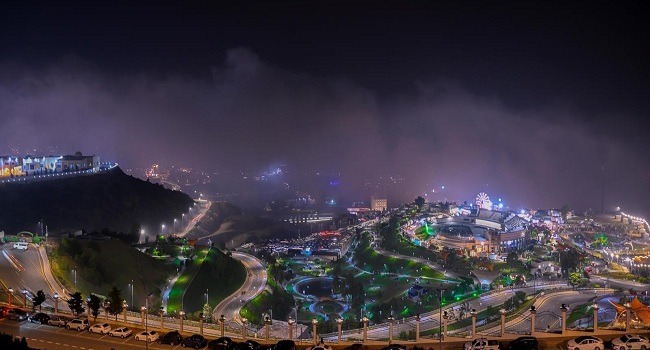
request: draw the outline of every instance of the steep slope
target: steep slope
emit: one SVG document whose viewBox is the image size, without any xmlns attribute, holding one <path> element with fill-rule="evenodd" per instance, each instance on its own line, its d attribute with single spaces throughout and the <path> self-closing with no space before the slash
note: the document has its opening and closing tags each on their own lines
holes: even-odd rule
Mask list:
<svg viewBox="0 0 650 350">
<path fill-rule="evenodd" d="M 116 231 L 129 232 L 137 229 L 138 225 L 145 227 L 159 227 L 162 222 L 171 222 L 175 216 L 177 218 L 193 204 L 193 200 L 184 193 L 167 189 L 160 185 L 141 180 L 125 174 L 121 169 L 117 168 L 105 173 L 23 184 L 9 184 L 0 187 L 0 229 L 9 234 L 24 230 L 35 232 L 38 230 L 38 221 L 43 220 L 51 233 L 83 229 L 90 231 L 106 229 Z"/>
</svg>

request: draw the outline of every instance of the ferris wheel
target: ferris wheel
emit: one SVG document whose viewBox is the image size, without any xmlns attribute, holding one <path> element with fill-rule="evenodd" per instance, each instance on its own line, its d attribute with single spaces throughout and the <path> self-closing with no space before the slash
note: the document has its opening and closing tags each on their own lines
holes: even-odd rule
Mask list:
<svg viewBox="0 0 650 350">
<path fill-rule="evenodd" d="M 476 198 L 476 204 L 481 208 L 487 208 L 492 205 L 488 195 L 486 193 L 482 192 L 478 194 Z"/>
</svg>

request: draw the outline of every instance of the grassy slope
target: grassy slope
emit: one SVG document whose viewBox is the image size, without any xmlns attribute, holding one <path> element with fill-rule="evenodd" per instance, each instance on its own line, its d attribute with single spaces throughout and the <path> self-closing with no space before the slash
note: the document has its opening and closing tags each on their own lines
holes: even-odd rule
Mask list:
<svg viewBox="0 0 650 350">
<path fill-rule="evenodd" d="M 211 249 L 206 256 L 204 251 L 198 253 L 199 258 L 195 259 L 186 269 L 185 273 L 180 277 L 174 285 L 170 294 L 168 305 L 168 312 L 179 311 L 181 306 L 181 298 L 183 300 L 182 304 L 185 312 L 189 313 L 193 313 L 201 310 L 206 300 L 205 292 L 208 290 L 209 300 L 210 307 L 214 307 L 220 302 L 238 289 L 243 283 L 246 277 L 246 271 L 243 265 L 239 262 L 227 256 L 217 249 Z M 185 294 L 183 299 L 183 289 Z"/>
<path fill-rule="evenodd" d="M 170 290 L 167 307 L 167 312 L 172 313 L 180 311 L 182 307 L 185 307 L 183 311 L 188 312 L 188 310 L 183 303 L 183 294 L 201 267 L 205 257 L 207 250 L 201 250 L 196 252 L 196 254 L 199 258 L 195 259 L 186 266 L 181 276 L 178 277 L 171 290 Z M 195 310 L 189 311 L 194 313 Z"/>
<path fill-rule="evenodd" d="M 134 304 L 138 306 L 144 303 L 144 299 L 147 294 L 153 292 L 153 297 L 159 297 L 162 289 L 168 277 L 175 271 L 175 267 L 153 258 L 116 239 L 98 241 L 99 250 L 94 250 L 97 254 L 97 261 L 102 264 L 108 272 L 104 283 L 92 284 L 88 281 L 87 274 L 92 272 L 88 268 L 75 263 L 71 256 L 61 256 L 55 259 L 50 259 L 56 277 L 67 285 L 70 290 L 74 288 L 74 275 L 71 271 L 76 267 L 77 271 L 77 289 L 87 296 L 90 292 L 102 295 L 106 295 L 109 289 L 115 286 L 122 290 L 122 294 L 127 303 L 131 304 L 131 292 L 128 286 L 133 279 L 134 287 Z M 81 240 L 80 243 L 84 251 L 91 251 L 89 240 Z M 155 298 L 150 302 L 155 303 Z"/>
<path fill-rule="evenodd" d="M 243 265 L 238 261 L 226 255 L 217 249 L 213 248 L 209 252 L 207 256 L 194 279 L 186 290 L 184 301 L 186 311 L 192 312 L 197 310 L 201 310 L 205 302 L 205 296 L 206 288 L 209 292 L 209 303 L 211 307 L 214 307 L 220 302 L 233 293 L 242 285 L 246 277 L 246 271 Z"/>
</svg>

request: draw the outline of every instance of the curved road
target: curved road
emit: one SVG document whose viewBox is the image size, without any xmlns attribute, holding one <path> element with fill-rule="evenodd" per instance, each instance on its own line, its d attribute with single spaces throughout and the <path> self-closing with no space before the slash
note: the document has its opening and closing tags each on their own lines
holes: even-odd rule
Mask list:
<svg viewBox="0 0 650 350">
<path fill-rule="evenodd" d="M 268 276 L 265 268 L 261 261 L 253 256 L 239 252 L 233 252 L 232 257 L 242 262 L 247 271 L 247 277 L 242 286 L 236 292 L 236 293 L 225 299 L 219 304 L 215 308 L 213 312 L 213 319 L 218 319 L 222 314 L 227 319 L 239 322 L 240 318 L 239 314 L 242 307 L 249 301 L 261 293 L 265 288 Z"/>
</svg>

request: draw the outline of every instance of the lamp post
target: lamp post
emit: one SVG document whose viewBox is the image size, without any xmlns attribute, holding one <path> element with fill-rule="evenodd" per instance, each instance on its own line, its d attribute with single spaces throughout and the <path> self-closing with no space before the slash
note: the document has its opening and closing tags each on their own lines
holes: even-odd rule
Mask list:
<svg viewBox="0 0 650 350">
<path fill-rule="evenodd" d="M 145 305 L 142 305 L 141 308 L 141 325 L 145 326 L 145 321 L 144 316 L 146 308 Z"/>
<path fill-rule="evenodd" d="M 442 301 L 442 297 L 444 290 L 445 289 L 438 289 L 439 295 L 439 343 L 439 350 L 442 349 L 442 325 L 443 321 L 442 312 L 442 305 L 443 307 Z"/>
<path fill-rule="evenodd" d="M 340 316 L 336 321 L 338 329 L 338 342 L 340 345 L 342 338 L 342 326 L 343 320 Z"/>
<path fill-rule="evenodd" d="M 294 321 L 292 317 L 290 316 L 288 320 L 288 334 L 289 340 L 293 340 L 293 327 Z"/>
<path fill-rule="evenodd" d="M 595 301 L 592 306 L 593 310 L 593 321 L 594 327 L 593 325 L 594 333 L 597 333 L 598 329 L 598 314 L 599 306 L 597 302 Z"/>
<path fill-rule="evenodd" d="M 566 333 L 566 317 L 568 309 L 567 305 L 566 304 L 562 304 L 561 307 L 561 322 L 562 322 L 561 327 L 562 333 L 560 334 L 565 335 Z"/>
<path fill-rule="evenodd" d="M 367 333 L 368 319 L 364 314 L 363 320 L 362 318 L 363 324 L 363 342 L 366 343 L 367 341 Z"/>
<path fill-rule="evenodd" d="M 389 344 L 391 344 L 392 343 L 394 326 L 394 318 L 392 314 L 390 314 L 388 318 L 389 324 Z"/>
<path fill-rule="evenodd" d="M 144 240 L 145 234 L 145 230 L 143 229 L 141 229 L 140 234 L 141 240 L 143 244 L 145 240 L 145 238 Z"/>
<path fill-rule="evenodd" d="M 25 289 L 22 290 L 23 298 L 23 304 L 26 309 L 27 307 L 27 290 Z"/>
<path fill-rule="evenodd" d="M 185 314 L 183 310 L 179 311 L 180 324 L 179 326 L 180 332 L 183 332 L 183 322 L 184 314 Z"/>
<path fill-rule="evenodd" d="M 148 332 L 148 315 L 146 315 L 146 314 L 148 307 L 148 301 L 149 297 L 153 294 L 149 294 L 145 299 L 144 313 L 145 315 L 145 331 L 147 335 L 147 340 L 146 338 L 145 346 L 146 350 L 148 350 L 148 345 L 150 341 L 149 337 L 150 337 L 149 333 Z"/>
<path fill-rule="evenodd" d="M 165 226 L 163 223 L 161 226 L 161 236 L 164 236 L 164 232 Z"/>
<path fill-rule="evenodd" d="M 134 305 L 134 287 L 133 278 L 130 284 L 131 294 L 131 305 Z"/>
<path fill-rule="evenodd" d="M 175 234 L 176 232 L 176 224 L 177 220 L 175 217 L 173 220 L 173 233 L 171 234 Z"/>
<path fill-rule="evenodd" d="M 221 337 L 224 337 L 225 327 L 225 319 L 224 315 L 221 315 L 219 319 L 219 320 L 221 324 Z"/>
<path fill-rule="evenodd" d="M 160 329 L 163 330 L 164 318 L 164 308 L 162 307 L 161 306 L 159 311 L 160 315 Z"/>
<path fill-rule="evenodd" d="M 199 334 L 202 335 L 203 335 L 203 331 L 204 319 L 205 318 L 203 313 L 202 311 L 199 315 L 199 320 L 200 330 Z"/>
<path fill-rule="evenodd" d="M 8 301 L 9 307 L 12 307 L 12 293 L 14 292 L 13 288 L 9 287 L 8 290 Z"/>
<path fill-rule="evenodd" d="M 58 306 L 59 294 L 55 292 L 53 298 L 54 296 L 55 308 L 55 313 L 58 313 Z M 9 305 L 11 308 L 11 299 L 9 299 Z"/>
<path fill-rule="evenodd" d="M 182 213 L 181 222 L 181 230 L 183 227 L 183 225 L 185 213 Z"/>
<path fill-rule="evenodd" d="M 128 303 L 127 305 L 126 300 L 123 300 L 123 320 L 126 324 L 127 317 L 127 313 Z"/>
<path fill-rule="evenodd" d="M 76 267 L 74 270 L 73 268 L 74 276 L 74 281 L 75 293 L 77 290 L 77 272 Z"/>
<path fill-rule="evenodd" d="M 247 319 L 244 317 L 241 318 L 242 326 L 242 337 L 243 341 L 246 341 L 246 327 Z"/>
<path fill-rule="evenodd" d="M 317 328 L 318 320 L 315 318 L 312 319 L 313 333 L 313 344 L 316 345 L 317 343 Z"/>
<path fill-rule="evenodd" d="M 470 313 L 472 318 L 472 335 L 473 337 L 476 336 L 476 321 L 477 313 L 475 309 L 472 309 Z"/>
</svg>

